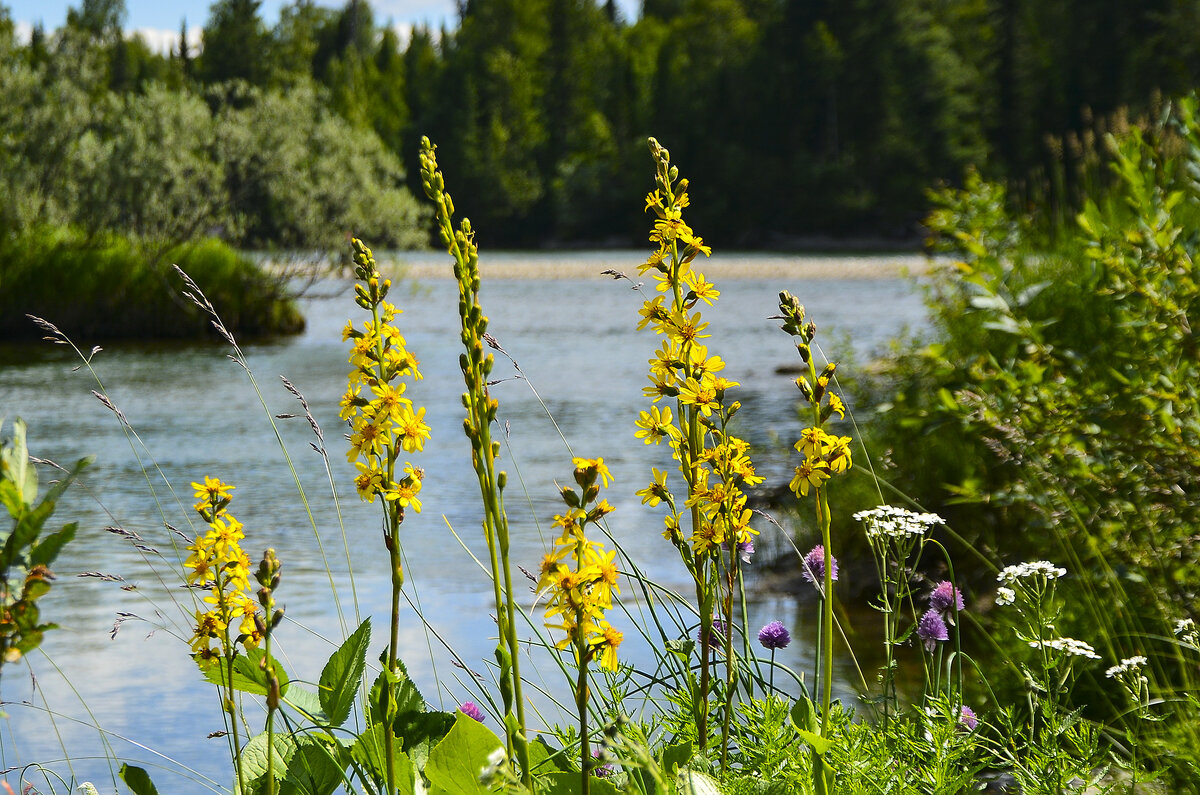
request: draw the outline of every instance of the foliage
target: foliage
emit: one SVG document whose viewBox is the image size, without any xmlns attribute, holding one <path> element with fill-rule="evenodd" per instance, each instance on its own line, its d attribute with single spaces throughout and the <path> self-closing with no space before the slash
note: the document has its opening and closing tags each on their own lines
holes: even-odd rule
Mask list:
<svg viewBox="0 0 1200 795">
<path fill-rule="evenodd" d="M 49 533 L 43 532 L 60 496 L 92 461 L 90 457 L 78 461 L 70 471 L 63 470 L 63 475 L 39 501 L 36 461 L 29 455 L 26 443 L 26 425 L 18 419 L 13 423 L 11 439 L 6 439 L 0 450 L 0 500 L 11 519 L 11 525 L 0 530 L 0 667 L 16 662 L 39 646 L 45 632 L 58 627 L 52 623 L 43 623 L 37 601 L 50 590 L 54 575 L 50 568 L 64 547 L 76 535 L 77 523 L 71 523 Z"/>
<path fill-rule="evenodd" d="M 218 240 L 208 239 L 171 248 L 157 255 L 131 240 L 117 235 L 89 236 L 80 231 L 39 227 L 17 236 L 0 240 L 0 338 L 28 338 L 42 334 L 26 315 L 53 318 L 56 325 L 70 335 L 95 339 L 139 337 L 196 338 L 214 333 L 208 319 L 199 308 L 180 298 L 177 277 L 161 262 L 175 262 L 201 284 L 212 285 L 212 296 L 224 307 L 228 327 L 249 335 L 295 333 L 305 325 L 281 278 L 269 275 L 258 264 Z"/>
<path fill-rule="evenodd" d="M 1003 189 L 972 174 L 964 190 L 942 190 L 930 225 L 947 257 L 933 275 L 930 304 L 938 333 L 934 341 L 899 354 L 886 389 L 896 395 L 881 417 L 879 440 L 904 467 L 896 484 L 928 504 L 960 503 L 950 514 L 975 516 L 966 539 L 979 546 L 1028 557 L 1059 556 L 1080 574 L 1070 586 L 1080 600 L 1062 623 L 1099 629 L 1107 659 L 1149 655 L 1152 688 L 1168 694 L 1190 687 L 1195 674 L 1170 641 L 1176 621 L 1195 617 L 1199 584 L 1194 530 L 1200 509 L 1189 487 L 1200 448 L 1196 340 L 1192 327 L 1198 293 L 1192 263 L 1196 253 L 1195 221 L 1200 205 L 1195 175 L 1200 169 L 1200 126 L 1196 97 L 1185 97 L 1158 124 L 1107 139 L 1114 181 L 1107 193 L 1088 199 L 1075 225 L 1048 242 L 1029 219 L 1009 213 Z"/>
</svg>

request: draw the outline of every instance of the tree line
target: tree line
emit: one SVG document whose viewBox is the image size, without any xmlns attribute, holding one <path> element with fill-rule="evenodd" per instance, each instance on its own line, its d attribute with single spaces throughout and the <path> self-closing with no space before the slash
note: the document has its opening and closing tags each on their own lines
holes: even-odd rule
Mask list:
<svg viewBox="0 0 1200 795">
<path fill-rule="evenodd" d="M 276 112 L 319 120 L 357 141 L 358 179 L 376 178 L 382 191 L 406 184 L 418 196 L 416 147 L 422 134 L 438 143 L 447 178 L 486 242 L 507 245 L 635 242 L 646 223 L 630 197 L 644 194 L 649 172 L 643 141 L 654 134 L 692 174 L 693 223 L 709 239 L 725 245 L 786 245 L 810 236 L 910 239 L 927 208 L 929 186 L 960 181 L 969 166 L 1010 184 L 1020 199 L 1070 207 L 1091 133 L 1127 111 L 1146 113 L 1159 95 L 1185 94 L 1200 78 L 1200 3 L 1195 0 L 657 0 L 644 0 L 640 18 L 625 20 L 613 0 L 459 0 L 457 26 L 401 32 L 374 14 L 367 0 L 349 0 L 339 9 L 293 0 L 268 27 L 257 0 L 219 0 L 211 5 L 198 48 L 191 47 L 186 22 L 171 53 L 157 55 L 140 38 L 123 36 L 124 0 L 84 0 L 58 32 L 35 29 L 30 41 L 4 51 L 6 74 L 19 67 L 47 78 L 83 50 L 94 54 L 93 95 L 130 108 L 175 97 L 221 121 L 270 101 L 301 103 Z M 297 242 L 296 223 L 275 214 L 280 193 L 226 168 L 243 241 Z M 287 141 L 250 137 L 240 143 L 249 159 L 272 158 Z M 327 172 L 309 134 L 309 149 L 279 168 Z M 355 225 L 367 206 L 321 219 Z M 420 223 L 408 208 L 403 223 Z M 407 200 L 391 195 L 391 210 Z"/>
</svg>

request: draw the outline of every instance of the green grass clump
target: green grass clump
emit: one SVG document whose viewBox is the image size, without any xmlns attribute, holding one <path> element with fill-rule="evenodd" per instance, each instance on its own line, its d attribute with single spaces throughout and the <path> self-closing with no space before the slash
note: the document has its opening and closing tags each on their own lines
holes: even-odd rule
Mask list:
<svg viewBox="0 0 1200 795">
<path fill-rule="evenodd" d="M 80 339 L 165 338 L 199 339 L 216 335 L 208 316 L 180 294 L 183 282 L 170 266 L 174 263 L 190 275 L 222 309 L 223 317 L 230 332 L 251 336 L 298 333 L 305 323 L 283 279 L 266 272 L 261 266 L 220 240 L 208 239 L 181 245 L 157 254 L 127 237 L 113 234 L 90 238 L 75 230 L 43 227 L 0 240 L 0 339 L 38 338 L 44 333 L 25 316 L 31 314 L 51 321 L 66 334 Z"/>
</svg>

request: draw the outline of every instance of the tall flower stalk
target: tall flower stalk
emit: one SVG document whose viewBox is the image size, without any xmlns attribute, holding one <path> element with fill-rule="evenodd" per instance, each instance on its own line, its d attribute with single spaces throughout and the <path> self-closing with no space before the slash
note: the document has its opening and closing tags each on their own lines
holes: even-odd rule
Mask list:
<svg viewBox="0 0 1200 795">
<path fill-rule="evenodd" d="M 352 240 L 356 304 L 372 315 L 360 330 L 348 321 L 342 339 L 352 343 L 348 362 L 353 366 L 341 404 L 341 418 L 350 423 L 348 460 L 356 465 L 355 489 L 362 500 L 370 502 L 381 496 L 383 541 L 389 555 L 391 587 L 390 631 L 386 665 L 389 674 L 398 671 L 399 616 L 401 592 L 404 582 L 399 531 L 408 507 L 419 513 L 423 471 L 406 462 L 400 470 L 400 454 L 421 451 L 431 429 L 424 422 L 425 408 L 415 409 L 406 394 L 408 379 L 421 379 L 417 361 L 407 349 L 405 340 L 393 323 L 400 310 L 386 300 L 391 282 L 381 276 L 372 253 L 359 239 Z M 384 721 L 386 792 L 393 793 L 397 784 L 393 749 L 397 742 L 391 722 Z"/>
<path fill-rule="evenodd" d="M 828 736 L 832 698 L 833 643 L 833 584 L 835 577 L 827 483 L 832 477 L 849 471 L 852 465 L 850 437 L 830 435 L 823 427 L 835 412 L 844 419 L 845 408 L 840 396 L 828 388 L 837 364 L 829 363 L 818 372 L 812 348 L 817 326 L 812 322 L 805 322 L 805 309 L 794 296 L 784 290 L 779 295 L 779 307 L 783 330 L 797 340 L 796 347 L 807 372 L 796 379 L 795 383 L 811 409 L 812 425 L 802 430 L 801 438 L 793 445 L 802 458 L 789 485 L 790 490 L 800 499 L 813 494 L 817 525 L 821 536 L 820 585 L 822 600 L 820 635 L 819 688 L 820 692 L 821 736 Z M 814 782 L 819 795 L 827 793 L 832 786 L 832 772 L 825 757 L 814 746 L 813 753 Z M 816 570 L 815 561 L 806 561 L 810 569 Z"/>
<path fill-rule="evenodd" d="M 614 509 L 607 501 L 599 498 L 600 489 L 607 486 L 611 476 L 602 459 L 575 458 L 573 477 L 581 493 L 568 486 L 562 488 L 561 495 L 567 507 L 564 513 L 554 517 L 555 525 L 563 531 L 541 564 L 538 591 L 548 591 L 547 628 L 564 631 L 565 637 L 556 644 L 559 649 L 572 648 L 578 670 L 575 694 L 580 732 L 581 793 L 589 795 L 592 763 L 587 709 L 589 698 L 587 670 L 591 660 L 599 659 L 602 668 L 614 672 L 617 667 L 617 652 L 624 635 L 609 624 L 603 614 L 612 607 L 613 594 L 619 592 L 615 550 L 605 553 L 603 545 L 587 538 L 587 526 L 598 522 Z M 557 616 L 558 623 L 548 623 Z"/>
<path fill-rule="evenodd" d="M 203 483 L 192 482 L 196 502 L 194 507 L 208 527 L 188 548 L 191 554 L 184 563 L 188 585 L 208 591 L 203 601 L 208 606 L 196 610 L 196 624 L 191 642 L 193 657 L 202 670 L 207 671 L 218 666 L 222 669 L 219 677 L 223 711 L 226 716 L 239 791 L 245 791 L 236 691 L 233 686 L 235 661 L 241 651 L 257 648 L 264 636 L 264 625 L 250 592 L 250 560 L 239 545 L 244 536 L 242 523 L 227 511 L 234 486 L 206 476 Z"/>
<path fill-rule="evenodd" d="M 656 165 L 655 190 L 646 197 L 646 209 L 656 216 L 649 238 L 658 248 L 638 270 L 653 277 L 657 296 L 644 301 L 638 329 L 649 327 L 664 340 L 650 362 L 649 385 L 642 390 L 655 405 L 640 413 L 636 435 L 648 444 L 667 440 L 686 487 L 686 496 L 679 503 L 666 484 L 667 473 L 654 468 L 652 482 L 637 494 L 653 506 L 665 501 L 667 508 L 665 537 L 675 545 L 694 582 L 700 621 L 700 684 L 693 700 L 700 750 L 707 749 L 713 640 L 721 640 L 726 658 L 725 713 L 729 717 L 736 668 L 732 626 L 733 591 L 738 581 L 738 546 L 749 542 L 753 534 L 743 486 L 761 483 L 747 454 L 748 443 L 728 433 L 728 424 L 740 408 L 739 402 L 726 403 L 726 390 L 739 385 L 719 374 L 726 366 L 720 356 L 710 356 L 701 340 L 709 337 L 698 304 L 713 305 L 720 293 L 692 264 L 700 254 L 709 255 L 711 251 L 683 220 L 683 210 L 689 205 L 688 182 L 670 162 L 669 152 L 651 137 L 648 142 Z M 727 761 L 729 720 L 722 721 L 722 767 Z M 718 611 L 727 629 L 721 634 L 712 632 L 714 616 Z M 673 400 L 675 409 L 656 405 L 665 398 Z"/>
<path fill-rule="evenodd" d="M 519 665 L 519 647 L 509 550 L 509 527 L 502 497 L 508 476 L 496 467 L 501 443 L 491 439 L 491 424 L 495 422 L 498 404 L 490 395 L 488 378 L 493 368 L 493 354 L 485 352 L 485 345 L 493 342 L 487 333 L 488 319 L 483 313 L 479 300 L 480 277 L 478 265 L 478 253 L 469 219 L 463 219 L 457 231 L 453 225 L 454 203 L 445 189 L 443 174 L 438 170 L 435 149 L 428 138 L 422 138 L 420 158 L 422 182 L 427 196 L 434 202 L 440 239 L 454 260 L 454 275 L 458 283 L 462 341 L 465 351 L 459 356 L 466 389 L 461 398 L 467 413 L 463 428 L 472 446 L 472 464 L 477 476 L 484 510 L 483 529 L 489 552 L 499 635 L 496 653 L 499 670 L 499 686 L 506 715 L 504 721 L 508 759 L 520 764 L 522 780 L 526 787 L 532 787 L 526 732 L 525 709 Z"/>
</svg>

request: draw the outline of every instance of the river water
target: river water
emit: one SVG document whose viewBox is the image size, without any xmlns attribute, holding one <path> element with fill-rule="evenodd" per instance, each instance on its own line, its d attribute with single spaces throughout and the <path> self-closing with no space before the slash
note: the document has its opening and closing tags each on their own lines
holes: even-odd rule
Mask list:
<svg viewBox="0 0 1200 795">
<path fill-rule="evenodd" d="M 131 433 L 91 393 L 100 385 L 68 348 L 46 344 L 0 350 L 0 416 L 27 421 L 32 454 L 65 464 L 94 453 L 97 462 L 64 499 L 52 523 L 79 521 L 79 535 L 56 562 L 58 581 L 42 603 L 44 618 L 62 625 L 25 664 L 6 667 L 0 692 L 8 717 L 0 725 L 0 765 L 7 768 L 37 763 L 112 791 L 113 756 L 149 767 L 162 792 L 227 791 L 230 777 L 226 740 L 205 738 L 222 727 L 217 698 L 187 655 L 193 596 L 183 588 L 177 557 L 187 542 L 164 527 L 168 523 L 190 537 L 198 531 L 189 482 L 213 475 L 236 485 L 231 512 L 244 522 L 250 556 L 272 546 L 285 565 L 278 597 L 290 617 L 278 634 L 277 649 L 292 678 L 315 682 L 331 650 L 361 616 L 373 618 L 372 662 L 385 645 L 389 585 L 377 510 L 355 499 L 337 408 L 348 368 L 340 330 L 356 312 L 347 281 L 329 280 L 304 300 L 309 327 L 297 337 L 243 346 L 265 408 L 248 375 L 220 344 L 109 345 L 92 359 L 103 389 L 132 425 Z M 598 276 L 607 267 L 635 274 L 642 252 L 506 255 L 485 260 L 482 300 L 492 333 L 521 369 L 499 360 L 494 373 L 513 541 L 512 561 L 534 572 L 550 541 L 549 521 L 560 505 L 554 483 L 570 481 L 572 455 L 604 458 L 616 480 L 604 495 L 616 508 L 609 521 L 614 536 L 652 579 L 687 594 L 689 580 L 674 548 L 661 538 L 662 514 L 633 495 L 669 460 L 667 450 L 645 446 L 632 436 L 654 335 L 635 330 L 641 300 L 628 283 Z M 407 255 L 409 279 L 398 283 L 391 298 L 405 310 L 398 322 L 426 377 L 409 390 L 434 432 L 423 453 L 410 457 L 426 471 L 422 513 L 409 515 L 402 529 L 409 592 L 420 601 L 403 616 L 404 660 L 428 701 L 441 708 L 484 699 L 468 673 L 453 665 L 447 645 L 472 669 L 490 679 L 494 632 L 491 582 L 472 556 L 485 559 L 477 491 L 461 426 L 456 290 L 444 254 Z M 826 351 L 863 363 L 903 329 L 923 327 L 926 316 L 919 292 L 895 265 L 920 266 L 916 257 L 808 258 L 727 255 L 713 257 L 710 276 L 722 293 L 716 307 L 703 310 L 711 325 L 710 352 L 723 356 L 743 407 L 738 432 L 757 446 L 756 461 L 769 483 L 787 482 L 787 449 L 799 428 L 789 367 L 798 363 L 793 345 L 771 317 L 779 289 L 789 289 L 807 305 Z M 776 660 L 812 677 L 812 606 L 756 587 L 751 574 L 751 631 L 772 619 L 784 620 L 796 639 Z M 546 689 L 535 726 L 570 722 L 549 700 L 567 693 L 544 654 L 533 652 L 522 670 L 534 689 Z M 288 456 L 282 451 L 270 417 L 300 410 L 279 376 L 301 390 L 324 433 L 340 500 L 335 504 L 306 419 L 274 419 Z M 622 657 L 643 668 L 653 656 L 624 615 L 614 614 L 611 621 L 627 632 Z M 841 695 L 852 697 L 856 680 L 844 663 L 839 682 Z M 543 622 L 531 592 L 524 603 L 534 626 Z M 140 544 L 105 527 L 138 533 Z M 120 576 L 111 582 L 85 573 Z M 75 340 L 86 352 L 94 341 Z"/>
</svg>

